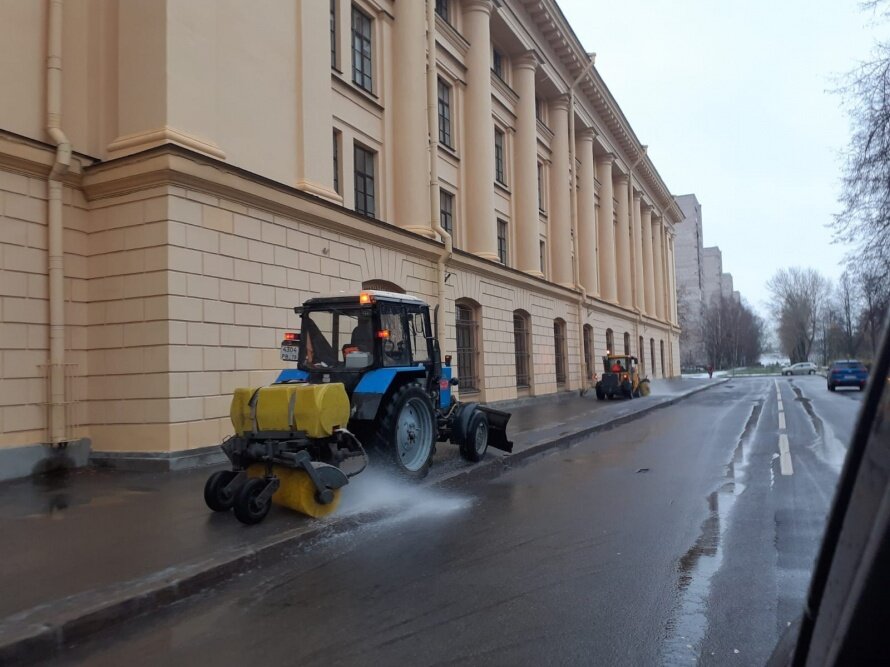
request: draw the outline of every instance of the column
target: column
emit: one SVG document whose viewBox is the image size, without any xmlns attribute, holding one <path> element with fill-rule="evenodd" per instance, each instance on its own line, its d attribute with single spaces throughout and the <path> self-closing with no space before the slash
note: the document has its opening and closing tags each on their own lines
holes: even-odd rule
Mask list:
<svg viewBox="0 0 890 667">
<path fill-rule="evenodd" d="M 397 226 L 432 238 L 429 199 L 429 155 L 426 105 L 415 103 L 426 90 L 426 73 L 425 58 L 426 46 L 425 7 L 423 2 L 401 2 L 396 8 L 393 29 L 393 61 L 399 65 L 393 68 L 393 126 L 397 129 L 393 134 L 394 221 Z"/>
<path fill-rule="evenodd" d="M 537 277 L 542 277 L 539 255 L 539 221 L 537 195 L 537 123 L 535 105 L 535 73 L 539 62 L 536 54 L 530 51 L 516 58 L 514 69 L 514 87 L 519 97 L 514 144 L 514 159 L 513 163 L 516 230 L 516 242 L 515 267 Z"/>
<path fill-rule="evenodd" d="M 551 146 L 550 192 L 549 230 L 548 236 L 551 256 L 551 281 L 571 288 L 574 284 L 572 272 L 572 248 L 571 231 L 570 188 L 568 120 L 568 97 L 563 96 L 551 101 L 549 119 L 554 136 Z"/>
<path fill-rule="evenodd" d="M 676 324 L 678 323 L 677 302 L 676 274 L 675 259 L 674 235 L 670 234 L 668 238 L 668 252 L 671 298 L 671 321 Z"/>
<path fill-rule="evenodd" d="M 330 46 L 329 5 L 311 0 L 300 0 L 297 4 L 298 25 L 297 50 L 297 104 L 295 117 L 297 125 L 297 162 L 295 187 L 312 194 L 336 201 L 343 200 L 333 189 L 332 113 L 332 93 L 329 67 L 319 67 L 319 53 L 329 54 Z"/>
<path fill-rule="evenodd" d="M 656 305 L 655 314 L 658 319 L 664 319 L 665 305 L 664 297 L 665 293 L 664 286 L 664 264 L 662 250 L 662 241 L 663 237 L 662 228 L 662 220 L 659 218 L 652 221 L 652 240 L 654 256 L 655 278 L 655 303 Z"/>
<path fill-rule="evenodd" d="M 466 201 L 468 250 L 485 259 L 499 261 L 497 250 L 497 234 L 494 209 L 494 190 L 495 166 L 494 133 L 491 99 L 491 62 L 490 17 L 493 7 L 492 0 L 469 0 L 464 3 L 464 36 L 469 43 L 466 59 L 466 89 L 464 109 L 465 119 L 463 126 L 465 137 Z"/>
<path fill-rule="evenodd" d="M 643 266 L 642 237 L 641 206 L 641 193 L 635 190 L 633 197 L 632 222 L 633 264 L 634 308 L 641 312 L 644 307 L 644 289 Z"/>
<path fill-rule="evenodd" d="M 617 291 L 619 304 L 628 308 L 632 307 L 631 259 L 629 229 L 628 182 L 628 176 L 621 173 L 615 181 L 615 198 L 617 202 L 617 221 L 615 227 L 615 250 L 618 269 L 617 273 L 618 279 Z"/>
<path fill-rule="evenodd" d="M 594 295 L 599 293 L 597 250 L 597 238 L 595 202 L 595 182 L 593 144 L 595 133 L 592 129 L 586 129 L 577 134 L 576 152 L 580 163 L 579 173 L 578 206 L 579 262 L 581 282 L 588 294 Z"/>
<path fill-rule="evenodd" d="M 597 177 L 600 184 L 600 203 L 598 224 L 599 272 L 600 295 L 605 300 L 613 303 L 617 302 L 614 229 L 613 220 L 614 213 L 612 167 L 615 156 L 607 154 L 598 157 L 596 161 L 597 167 Z"/>
<path fill-rule="evenodd" d="M 655 297 L 655 291 L 654 260 L 652 242 L 652 210 L 649 206 L 645 206 L 642 211 L 642 222 L 641 226 L 643 261 L 644 287 L 644 312 L 648 315 L 654 317 L 656 312 Z"/>
</svg>

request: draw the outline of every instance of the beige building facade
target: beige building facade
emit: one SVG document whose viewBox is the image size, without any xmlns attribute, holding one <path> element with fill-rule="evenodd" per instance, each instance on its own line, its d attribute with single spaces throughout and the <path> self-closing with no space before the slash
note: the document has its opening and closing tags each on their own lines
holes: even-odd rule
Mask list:
<svg viewBox="0 0 890 667">
<path fill-rule="evenodd" d="M 607 348 L 638 355 L 651 378 L 679 374 L 673 227 L 683 216 L 609 90 L 553 0 L 440 0 L 435 3 L 433 77 L 428 76 L 428 8 L 419 0 L 279 0 L 251 4 L 238 0 L 11 0 L 0 5 L 0 411 L 0 476 L 19 474 L 59 444 L 109 460 L 199 461 L 201 452 L 229 434 L 229 396 L 234 387 L 269 383 L 281 367 L 277 348 L 284 332 L 299 325 L 291 307 L 312 296 L 378 287 L 402 290 L 441 305 L 445 353 L 456 357 L 463 396 L 490 402 L 578 389 L 587 384 Z"/>
</svg>

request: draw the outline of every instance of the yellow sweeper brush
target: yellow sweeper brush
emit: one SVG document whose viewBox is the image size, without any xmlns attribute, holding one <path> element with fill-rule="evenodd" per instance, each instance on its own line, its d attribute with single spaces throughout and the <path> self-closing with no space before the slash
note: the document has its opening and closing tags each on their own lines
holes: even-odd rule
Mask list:
<svg viewBox="0 0 890 667">
<path fill-rule="evenodd" d="M 234 391 L 230 413 L 235 435 L 224 442 L 221 447 L 232 463 L 232 469 L 214 473 L 205 484 L 205 501 L 214 510 L 225 511 L 231 508 L 240 521 L 250 524 L 262 521 L 273 502 L 312 517 L 324 517 L 335 511 L 339 502 L 341 490 L 350 477 L 364 470 L 367 459 L 362 445 L 346 428 L 350 412 L 350 404 L 343 383 L 320 384 L 279 384 L 257 388 L 239 388 Z M 364 465 L 348 474 L 340 470 L 339 465 L 350 457 L 363 457 Z"/>
<path fill-rule="evenodd" d="M 333 499 L 329 503 L 323 504 L 318 501 L 316 487 L 309 475 L 304 470 L 289 468 L 279 465 L 273 465 L 273 474 L 277 476 L 280 482 L 280 486 L 271 498 L 273 503 L 296 511 L 314 518 L 323 518 L 333 513 L 339 505 L 342 489 L 333 489 Z M 247 469 L 248 478 L 262 478 L 265 474 L 265 466 L 261 464 L 254 464 Z"/>
</svg>

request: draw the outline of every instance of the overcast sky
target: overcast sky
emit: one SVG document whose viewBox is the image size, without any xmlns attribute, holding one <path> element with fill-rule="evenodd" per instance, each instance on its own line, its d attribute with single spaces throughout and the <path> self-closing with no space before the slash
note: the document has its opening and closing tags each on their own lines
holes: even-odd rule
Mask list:
<svg viewBox="0 0 890 667">
<path fill-rule="evenodd" d="M 838 208 L 840 154 L 847 144 L 850 128 L 840 95 L 833 92 L 844 74 L 869 55 L 874 39 L 885 29 L 852 0 L 558 0 L 585 49 L 597 53 L 597 67 L 673 194 L 695 193 L 702 204 L 704 243 L 722 248 L 724 270 L 733 274 L 735 288 L 764 315 L 768 295 L 764 283 L 777 268 L 792 265 L 813 266 L 832 278 L 839 276 L 845 248 L 834 243 L 827 225 Z"/>
</svg>

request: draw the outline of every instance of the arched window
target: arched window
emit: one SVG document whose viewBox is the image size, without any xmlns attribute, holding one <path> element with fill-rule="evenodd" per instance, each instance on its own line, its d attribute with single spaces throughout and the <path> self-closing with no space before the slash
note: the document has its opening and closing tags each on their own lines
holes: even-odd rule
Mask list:
<svg viewBox="0 0 890 667">
<path fill-rule="evenodd" d="M 612 354 L 615 352 L 614 343 L 614 336 L 612 328 L 606 328 L 606 354 Z"/>
<path fill-rule="evenodd" d="M 458 386 L 461 392 L 470 393 L 479 391 L 479 370 L 480 366 L 478 336 L 478 306 L 470 301 L 457 302 L 455 307 L 456 327 L 456 351 L 458 382 Z"/>
<path fill-rule="evenodd" d="M 656 371 L 655 360 L 656 359 L 655 352 L 655 345 L 654 338 L 650 338 L 650 358 L 653 365 L 652 372 L 653 377 L 657 376 L 656 375 Z"/>
<path fill-rule="evenodd" d="M 517 388 L 526 389 L 530 387 L 530 328 L 529 323 L 530 319 L 527 312 L 520 310 L 516 310 L 513 314 L 516 384 Z"/>
<path fill-rule="evenodd" d="M 627 331 L 624 334 L 624 354 L 629 356 L 631 353 L 630 335 Z"/>
<path fill-rule="evenodd" d="M 666 378 L 665 371 L 665 349 L 664 342 L 663 338 L 660 342 L 660 360 L 661 376 Z"/>
<path fill-rule="evenodd" d="M 553 328 L 554 332 L 555 368 L 557 385 L 562 387 L 566 382 L 566 325 L 564 320 L 558 318 L 555 319 Z"/>
<path fill-rule="evenodd" d="M 638 346 L 640 373 L 641 375 L 645 375 L 645 361 L 644 338 L 640 335 L 638 342 Z"/>
<path fill-rule="evenodd" d="M 583 342 L 585 369 L 585 377 L 589 380 L 591 380 L 593 376 L 593 329 L 591 325 L 585 324 L 583 328 Z"/>
<path fill-rule="evenodd" d="M 362 282 L 362 290 L 376 290 L 392 292 L 402 294 L 406 294 L 405 290 L 400 287 L 396 284 L 382 279 L 373 279 Z"/>
</svg>

